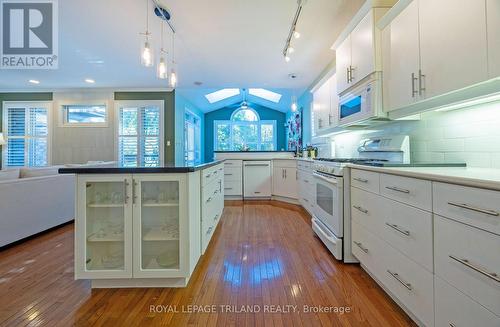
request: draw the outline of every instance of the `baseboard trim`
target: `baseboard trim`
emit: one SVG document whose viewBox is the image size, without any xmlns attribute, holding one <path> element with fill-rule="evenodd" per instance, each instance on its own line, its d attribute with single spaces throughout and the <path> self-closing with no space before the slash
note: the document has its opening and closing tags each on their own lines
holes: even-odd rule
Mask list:
<svg viewBox="0 0 500 327">
<path fill-rule="evenodd" d="M 45 234 L 62 227 L 70 224 L 74 223 L 74 219 L 72 219 L 68 221 L 50 228 L 31 235 L 13 242 L 2 246 L 0 247 L 0 251 L 3 251 L 15 246 L 16 246 Z"/>
</svg>

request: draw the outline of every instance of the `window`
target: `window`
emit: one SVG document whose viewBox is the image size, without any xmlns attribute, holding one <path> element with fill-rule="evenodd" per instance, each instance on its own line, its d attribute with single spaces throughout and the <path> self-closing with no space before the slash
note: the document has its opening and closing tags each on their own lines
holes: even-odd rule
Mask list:
<svg viewBox="0 0 500 327">
<path fill-rule="evenodd" d="M 153 167 L 160 166 L 163 162 L 163 101 L 135 102 L 119 103 L 117 112 L 118 116 L 118 160 L 121 166 L 126 167 Z"/>
<path fill-rule="evenodd" d="M 265 89 L 261 88 L 250 88 L 248 92 L 251 95 L 267 100 L 275 103 L 279 103 L 282 96 L 281 94 Z"/>
<path fill-rule="evenodd" d="M 240 90 L 237 88 L 225 88 L 205 95 L 206 98 L 211 104 L 216 102 L 221 101 L 226 99 L 240 94 Z"/>
<path fill-rule="evenodd" d="M 49 161 L 49 143 L 48 139 L 49 135 L 49 103 L 14 103 L 4 102 L 3 125 L 6 129 L 7 144 L 4 146 L 3 167 L 19 167 L 28 166 L 32 167 L 47 166 Z"/>
<path fill-rule="evenodd" d="M 185 118 L 185 161 L 186 165 L 197 165 L 201 163 L 201 122 L 199 117 L 195 115 L 190 112 L 186 111 Z"/>
<path fill-rule="evenodd" d="M 255 151 L 272 151 L 276 150 L 276 120 L 260 120 L 258 115 L 252 108 L 241 108 L 233 112 L 231 120 L 217 121 L 214 122 L 214 147 L 216 151 L 240 151 L 244 150 Z"/>
<path fill-rule="evenodd" d="M 62 105 L 63 119 L 63 125 L 70 126 L 83 126 L 88 127 L 103 126 L 107 126 L 107 109 L 105 104 L 72 104 L 68 105 Z"/>
</svg>

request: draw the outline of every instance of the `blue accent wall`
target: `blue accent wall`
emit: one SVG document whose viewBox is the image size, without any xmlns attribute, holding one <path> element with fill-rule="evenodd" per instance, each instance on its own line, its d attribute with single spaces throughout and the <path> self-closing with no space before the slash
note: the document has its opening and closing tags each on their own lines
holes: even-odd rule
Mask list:
<svg viewBox="0 0 500 327">
<path fill-rule="evenodd" d="M 200 134 L 201 136 L 201 151 L 200 155 L 202 159 L 204 158 L 205 140 L 204 134 L 205 124 L 204 113 L 197 107 L 187 100 L 187 99 L 176 92 L 175 95 L 175 113 L 176 111 L 175 120 L 175 163 L 178 165 L 184 165 L 185 138 L 184 123 L 186 109 L 200 118 L 201 128 Z"/>
<path fill-rule="evenodd" d="M 214 120 L 230 120 L 232 113 L 240 107 L 240 103 L 210 112 L 205 114 L 205 158 L 206 161 L 212 160 L 214 156 Z M 286 113 L 285 113 L 255 104 L 249 103 L 249 106 L 257 112 L 261 120 L 276 120 L 277 131 L 277 150 L 286 150 L 286 130 L 284 126 L 286 122 Z"/>
<path fill-rule="evenodd" d="M 306 91 L 299 97 L 297 101 L 298 107 L 302 112 L 303 138 L 302 145 L 306 146 L 311 143 L 312 135 L 312 128 L 311 124 L 312 118 L 311 114 L 313 98 L 312 93 L 308 91 Z M 292 112 L 288 111 L 286 115 L 287 121 L 291 116 Z M 288 135 L 287 137 L 286 144 L 288 144 Z"/>
</svg>

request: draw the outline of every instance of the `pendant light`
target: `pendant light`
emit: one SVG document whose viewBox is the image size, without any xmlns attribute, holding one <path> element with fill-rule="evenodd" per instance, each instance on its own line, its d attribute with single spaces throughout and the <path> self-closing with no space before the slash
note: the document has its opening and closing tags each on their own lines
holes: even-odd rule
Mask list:
<svg viewBox="0 0 500 327">
<path fill-rule="evenodd" d="M 294 95 L 293 94 L 291 104 L 291 108 L 292 112 L 296 112 L 298 108 L 297 99 L 298 98 Z"/>
<path fill-rule="evenodd" d="M 146 67 L 150 67 L 154 65 L 154 55 L 149 38 L 151 34 L 149 31 L 149 1 L 151 0 L 146 0 L 146 5 L 147 3 L 146 10 L 147 8 L 146 15 L 146 28 L 145 32 L 140 34 L 145 35 L 145 39 L 144 42 L 141 47 L 141 64 Z"/>
<path fill-rule="evenodd" d="M 161 79 L 168 79 L 168 72 L 167 63 L 165 59 L 166 52 L 164 49 L 163 29 L 164 25 L 163 21 L 160 21 L 161 25 L 160 31 L 161 37 L 161 42 L 160 57 L 159 62 L 157 68 L 157 77 Z"/>
<path fill-rule="evenodd" d="M 173 89 L 174 88 L 176 87 L 178 82 L 177 75 L 174 68 L 175 66 L 175 33 L 173 30 L 172 35 L 172 65 L 170 77 L 170 85 Z"/>
</svg>

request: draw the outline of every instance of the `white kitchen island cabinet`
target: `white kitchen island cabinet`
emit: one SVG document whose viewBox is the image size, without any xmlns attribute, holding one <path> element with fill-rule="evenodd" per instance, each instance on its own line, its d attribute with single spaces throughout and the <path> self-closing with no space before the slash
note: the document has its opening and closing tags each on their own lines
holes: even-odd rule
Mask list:
<svg viewBox="0 0 500 327">
<path fill-rule="evenodd" d="M 216 162 L 209 165 L 194 167 L 122 168 L 90 168 L 80 167 L 61 169 L 61 173 L 73 173 L 77 174 L 76 193 L 75 245 L 75 279 L 91 279 L 93 288 L 138 287 L 185 287 L 202 253 L 201 239 L 203 222 L 202 185 L 216 185 L 219 196 L 212 199 L 219 218 L 223 208 L 223 185 L 218 176 L 223 176 L 223 162 Z M 218 220 L 211 225 L 215 230 Z M 205 243 L 204 248 L 208 244 L 209 238 Z"/>
</svg>

